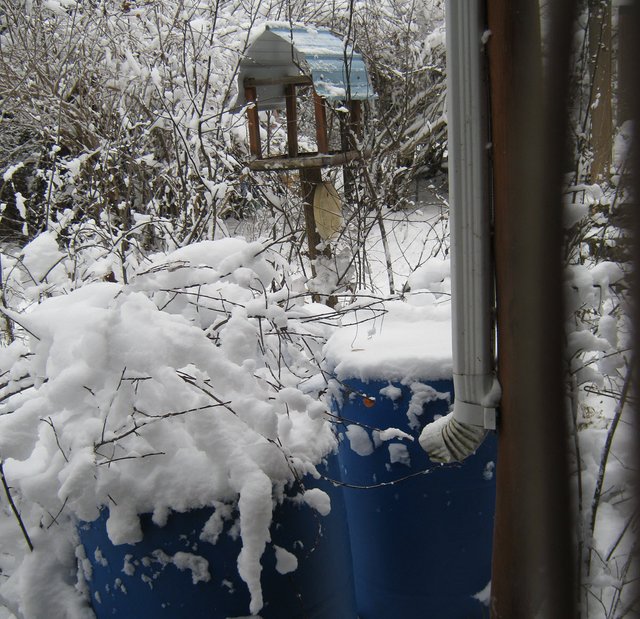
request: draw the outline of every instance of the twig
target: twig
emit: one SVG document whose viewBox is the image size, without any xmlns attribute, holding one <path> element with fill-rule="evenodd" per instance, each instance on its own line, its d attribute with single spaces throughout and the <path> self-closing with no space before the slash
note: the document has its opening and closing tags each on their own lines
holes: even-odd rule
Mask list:
<svg viewBox="0 0 640 619">
<path fill-rule="evenodd" d="M 54 524 L 58 524 L 57 519 L 63 511 L 68 501 L 68 497 L 66 497 L 62 505 L 54 517 L 49 511 L 48 513 L 52 520 L 46 528 L 49 529 Z"/>
<path fill-rule="evenodd" d="M 431 468 L 418 471 L 391 481 L 378 483 L 369 485 L 363 485 L 353 484 L 334 479 L 324 476 L 322 478 L 334 485 L 344 487 L 361 490 L 372 489 L 395 485 L 401 482 L 408 480 L 412 478 L 431 474 L 439 470 L 462 467 L 460 463 L 452 463 L 452 464 L 436 466 Z"/>
<path fill-rule="evenodd" d="M 46 419 L 40 419 L 49 425 L 52 429 L 55 437 L 56 443 L 66 462 L 69 463 L 69 460 L 62 447 L 59 441 L 59 438 L 55 426 L 50 416 Z"/>
<path fill-rule="evenodd" d="M 0 306 L 0 312 L 8 319 L 14 322 L 31 335 L 39 341 L 40 341 L 40 337 L 39 337 L 34 333 L 30 330 L 16 318 L 16 313 L 7 309 L 7 308 Z"/>
<path fill-rule="evenodd" d="M 99 465 L 111 464 L 118 461 L 126 460 L 139 459 L 143 459 L 148 457 L 162 455 L 166 455 L 166 452 L 151 452 L 140 455 L 131 455 L 113 458 L 102 461 L 97 463 Z M 101 455 L 97 451 L 97 455 Z"/>
<path fill-rule="evenodd" d="M 571 408 L 573 427 L 574 454 L 576 459 L 576 465 L 577 487 L 578 495 L 577 499 L 578 525 L 579 529 L 577 555 L 578 568 L 576 574 L 577 578 L 577 591 L 580 591 L 582 584 L 582 569 L 580 569 L 584 556 L 584 534 L 583 511 L 583 490 L 582 467 L 582 461 L 578 428 L 578 407 L 579 403 L 577 379 L 574 374 L 570 380 L 570 388 Z"/>
<path fill-rule="evenodd" d="M 631 525 L 632 525 L 637 518 L 639 512 L 635 511 L 628 520 L 609 551 L 605 559 L 606 562 L 609 562 L 613 554 Z"/>
<path fill-rule="evenodd" d="M 18 510 L 15 504 L 8 484 L 4 472 L 3 466 L 4 462 L 0 458 L 0 476 L 5 493 L 6 496 L 13 513 L 17 521 L 28 546 L 30 551 L 33 552 L 34 548 L 33 544 Z"/>
<path fill-rule="evenodd" d="M 632 359 L 628 367 L 620 398 L 617 404 L 611 424 L 609 428 L 603 449 L 596 483 L 591 504 L 590 536 L 593 537 L 595 529 L 597 514 L 602 494 L 602 490 L 609 456 L 611 451 L 614 436 L 626 403 L 634 369 L 635 359 Z M 587 569 L 589 571 L 591 560 L 591 552 L 590 550 Z"/>
<path fill-rule="evenodd" d="M 115 443 L 120 440 L 155 422 L 173 417 L 184 415 L 192 412 L 196 412 L 216 408 L 220 406 L 227 408 L 229 403 L 220 401 L 215 404 L 192 408 L 180 411 L 164 413 L 156 415 L 148 414 L 134 408 L 134 412 L 139 413 L 150 420 L 141 424 L 134 422 L 134 426 L 118 435 L 108 439 L 103 439 L 94 445 L 94 450 L 111 443 Z"/>
</svg>

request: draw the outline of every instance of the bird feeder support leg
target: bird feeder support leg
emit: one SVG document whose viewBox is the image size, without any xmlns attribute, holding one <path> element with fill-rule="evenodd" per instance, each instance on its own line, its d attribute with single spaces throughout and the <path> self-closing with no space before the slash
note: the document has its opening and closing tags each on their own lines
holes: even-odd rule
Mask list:
<svg viewBox="0 0 640 619">
<path fill-rule="evenodd" d="M 311 264 L 311 268 L 312 276 L 315 278 L 317 274 L 315 263 L 319 256 L 318 251 L 318 246 L 322 240 L 317 230 L 314 211 L 314 192 L 316 187 L 322 183 L 322 174 L 320 168 L 304 168 L 299 170 L 304 204 L 305 225 L 308 243 L 308 253 Z M 337 304 L 337 298 L 332 295 L 325 299 L 325 303 L 332 308 Z M 323 256 L 330 259 L 332 254 L 329 244 L 326 244 L 322 253 Z M 312 297 L 315 303 L 321 300 L 319 295 L 314 293 Z"/>
<path fill-rule="evenodd" d="M 245 86 L 245 98 L 249 105 L 247 109 L 250 148 L 251 154 L 258 159 L 262 159 L 262 152 L 260 138 L 260 132 L 257 99 L 257 92 L 255 86 Z"/>
<path fill-rule="evenodd" d="M 315 187 L 322 182 L 321 172 L 320 168 L 312 168 L 308 169 L 300 169 L 300 176 L 302 192 L 304 204 L 305 224 L 308 243 L 308 251 L 312 266 L 312 272 L 315 277 L 315 270 L 314 263 L 318 255 L 317 247 L 321 240 L 319 233 L 317 232 L 313 207 L 313 194 Z"/>
<path fill-rule="evenodd" d="M 316 136 L 318 151 L 320 153 L 328 153 L 329 149 L 327 133 L 327 124 L 325 100 L 314 91 L 314 106 L 316 126 Z"/>
<path fill-rule="evenodd" d="M 288 153 L 289 157 L 298 157 L 298 139 L 297 134 L 298 128 L 297 117 L 296 88 L 295 84 L 289 84 L 285 86 L 286 104 L 286 119 L 287 133 Z"/>
<path fill-rule="evenodd" d="M 360 100 L 349 100 L 350 122 L 350 131 L 354 135 L 350 136 L 352 141 L 354 141 L 354 136 L 359 139 L 362 134 L 362 106 Z M 356 144 L 352 143 L 350 147 L 355 148 Z"/>
</svg>

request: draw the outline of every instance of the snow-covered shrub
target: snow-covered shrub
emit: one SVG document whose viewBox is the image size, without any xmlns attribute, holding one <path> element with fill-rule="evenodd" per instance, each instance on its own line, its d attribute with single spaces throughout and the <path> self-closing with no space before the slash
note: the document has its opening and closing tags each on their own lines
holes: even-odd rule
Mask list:
<svg viewBox="0 0 640 619">
<path fill-rule="evenodd" d="M 588 617 L 630 616 L 634 602 L 632 589 L 629 585 L 637 575 L 632 558 L 634 552 L 633 523 L 637 515 L 630 469 L 635 461 L 633 436 L 637 430 L 631 409 L 630 386 L 633 369 L 629 292 L 629 238 L 616 216 L 625 200 L 625 188 L 605 184 L 584 184 L 570 187 L 567 194 L 566 216 L 567 242 L 566 288 L 568 377 L 567 390 L 573 425 L 571 453 L 577 512 L 576 540 L 579 560 L 579 592 L 583 614 Z"/>
<path fill-rule="evenodd" d="M 197 243 L 147 260 L 131 274 L 128 284 L 97 280 L 64 294 L 49 296 L 23 312 L 3 310 L 15 324 L 12 344 L 0 350 L 1 400 L 0 417 L 0 454 L 5 475 L 30 518 L 27 529 L 38 521 L 46 528 L 73 518 L 94 520 L 102 507 L 109 507 L 108 533 L 113 543 L 134 543 L 141 538 L 138 514 L 151 512 L 155 523 L 164 524 L 170 512 L 223 504 L 237 508 L 243 548 L 238 558 L 238 570 L 252 594 L 252 611 L 261 606 L 260 559 L 268 541 L 273 507 L 284 498 L 285 489 L 306 475 L 319 476 L 316 467 L 335 447 L 335 438 L 318 397 L 318 359 L 327 330 L 314 319 L 314 306 L 303 306 L 287 287 L 274 288 L 275 275 L 287 278 L 287 264 L 261 243 L 230 239 Z M 40 237 L 38 242 L 55 251 L 49 237 Z M 323 505 L 315 488 L 310 505 Z"/>
<path fill-rule="evenodd" d="M 136 224 L 136 214 L 172 219 L 175 235 L 181 239 L 215 230 L 218 218 L 239 199 L 239 179 L 242 169 L 236 156 L 243 150 L 243 120 L 229 114 L 237 65 L 257 12 L 240 11 L 231 3 L 184 3 L 179 0 L 158 4 L 108 1 L 96 3 L 53 2 L 18 2 L 2 11 L 5 21 L 0 43 L 0 99 L 4 105 L 0 133 L 17 135 L 10 149 L 0 149 L 0 170 L 4 171 L 0 197 L 5 218 L 13 219 L 14 233 L 30 239 L 57 220 L 61 212 L 70 211 L 72 221 L 87 217 L 100 222 L 108 216 L 109 225 L 124 232 Z"/>
</svg>

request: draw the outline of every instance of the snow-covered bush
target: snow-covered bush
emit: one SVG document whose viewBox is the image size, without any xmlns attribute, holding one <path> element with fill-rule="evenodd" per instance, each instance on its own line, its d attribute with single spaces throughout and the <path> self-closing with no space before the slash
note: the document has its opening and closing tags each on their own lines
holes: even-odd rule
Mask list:
<svg viewBox="0 0 640 619">
<path fill-rule="evenodd" d="M 261 608 L 260 559 L 269 538 L 272 511 L 288 487 L 306 475 L 319 476 L 316 467 L 335 447 L 335 438 L 318 395 L 319 356 L 327 329 L 316 320 L 317 308 L 302 305 L 290 286 L 274 288 L 275 276 L 288 279 L 287 264 L 264 244 L 236 239 L 203 242 L 149 258 L 131 273 L 128 284 L 97 280 L 61 295 L 72 260 L 56 254 L 50 238 L 43 236 L 22 256 L 31 274 L 48 269 L 55 279 L 57 295 L 40 298 L 41 286 L 22 279 L 23 296 L 42 300 L 27 311 L 3 309 L 8 321 L 13 323 L 12 344 L 0 350 L 0 452 L 4 473 L 26 515 L 25 529 L 56 526 L 74 518 L 94 520 L 102 507 L 109 507 L 108 533 L 113 543 L 135 543 L 141 536 L 138 514 L 151 512 L 155 523 L 164 524 L 170 512 L 224 504 L 236 508 L 243 545 L 237 566 L 252 595 L 252 612 Z M 301 499 L 326 514 L 326 502 L 317 489 Z"/>
<path fill-rule="evenodd" d="M 629 290 L 630 259 L 628 234 L 616 216 L 628 198 L 625 187 L 603 183 L 570 186 L 567 195 L 567 259 L 566 272 L 567 352 L 568 364 L 567 391 L 573 425 L 571 450 L 577 513 L 576 540 L 579 562 L 579 595 L 583 614 L 588 617 L 624 617 L 633 612 L 634 593 L 630 584 L 638 575 L 632 559 L 634 552 L 633 524 L 637 515 L 631 470 L 635 461 L 633 437 L 637 431 L 630 390 L 634 362 L 632 353 Z"/>
</svg>

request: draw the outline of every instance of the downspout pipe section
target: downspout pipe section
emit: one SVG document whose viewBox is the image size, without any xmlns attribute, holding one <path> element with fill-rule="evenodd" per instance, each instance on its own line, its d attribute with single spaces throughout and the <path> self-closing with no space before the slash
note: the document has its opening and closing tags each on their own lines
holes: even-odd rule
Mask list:
<svg viewBox="0 0 640 619">
<path fill-rule="evenodd" d="M 453 377 L 455 396 L 452 412 L 425 427 L 420 436 L 420 443 L 433 461 L 440 462 L 460 461 L 473 454 L 484 439 L 487 430 L 496 428 L 496 409 L 501 395 L 495 372 L 493 344 L 493 278 L 490 256 L 490 206 L 489 197 L 487 97 L 484 81 L 483 54 L 485 32 L 480 0 L 446 0 L 449 180 L 451 244 L 453 361 Z"/>
</svg>

